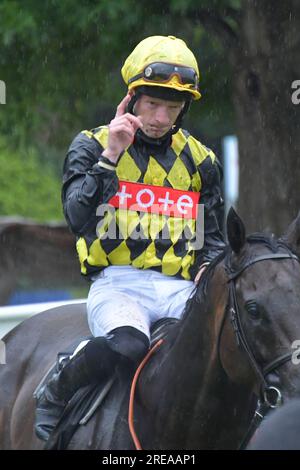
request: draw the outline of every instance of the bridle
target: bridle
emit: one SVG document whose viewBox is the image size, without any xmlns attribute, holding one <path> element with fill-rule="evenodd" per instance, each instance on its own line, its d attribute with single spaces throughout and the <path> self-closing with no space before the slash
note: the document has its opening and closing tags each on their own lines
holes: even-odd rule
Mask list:
<svg viewBox="0 0 300 470">
<path fill-rule="evenodd" d="M 236 295 L 236 281 L 243 272 L 250 266 L 258 262 L 268 260 L 291 259 L 300 262 L 299 258 L 294 253 L 272 253 L 258 256 L 248 260 L 239 270 L 234 271 L 229 260 L 225 268 L 228 276 L 229 292 L 228 304 L 223 318 L 218 339 L 218 353 L 219 359 L 222 365 L 220 354 L 220 345 L 223 330 L 227 316 L 227 311 L 230 315 L 230 319 L 237 340 L 237 344 L 243 348 L 246 353 L 252 367 L 259 380 L 260 386 L 260 395 L 255 413 L 249 428 L 243 441 L 240 448 L 245 448 L 249 440 L 265 415 L 272 408 L 276 408 L 282 404 L 282 395 L 279 388 L 269 385 L 267 378 L 268 374 L 277 369 L 287 362 L 291 360 L 293 353 L 289 352 L 282 355 L 270 362 L 267 366 L 261 367 L 257 362 L 248 341 L 242 324 L 241 317 Z"/>
</svg>

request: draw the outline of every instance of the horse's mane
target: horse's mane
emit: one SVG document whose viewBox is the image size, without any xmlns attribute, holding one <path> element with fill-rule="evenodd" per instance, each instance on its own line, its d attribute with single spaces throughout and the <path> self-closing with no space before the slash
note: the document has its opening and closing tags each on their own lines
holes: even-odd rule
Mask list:
<svg viewBox="0 0 300 470">
<path fill-rule="evenodd" d="M 206 299 L 209 284 L 212 277 L 217 266 L 225 259 L 225 265 L 228 265 L 232 254 L 232 250 L 230 245 L 226 245 L 223 251 L 212 260 L 202 275 L 199 283 L 192 292 L 187 302 L 183 313 L 183 317 L 187 316 L 200 302 Z M 246 237 L 246 242 L 250 245 L 260 244 L 264 246 L 274 253 L 277 253 L 281 249 L 288 252 L 291 256 L 292 252 L 288 245 L 280 238 L 276 238 L 274 234 L 259 233 L 254 233 Z M 246 256 L 243 260 L 243 265 L 248 259 Z"/>
<path fill-rule="evenodd" d="M 199 284 L 194 286 L 195 287 L 186 303 L 185 308 L 183 312 L 183 319 L 195 308 L 196 304 L 200 303 L 201 299 L 206 297 L 208 284 L 214 272 L 217 265 L 225 258 L 230 247 L 226 246 L 223 251 L 212 260 L 205 270 L 201 277 Z"/>
<path fill-rule="evenodd" d="M 293 253 L 291 249 L 282 238 L 276 238 L 274 234 L 257 233 L 253 233 L 246 238 L 247 242 L 251 245 L 252 244 L 262 244 L 264 245 L 274 253 L 277 253 L 280 249 L 285 251 L 286 252 L 290 255 L 294 254 Z"/>
</svg>

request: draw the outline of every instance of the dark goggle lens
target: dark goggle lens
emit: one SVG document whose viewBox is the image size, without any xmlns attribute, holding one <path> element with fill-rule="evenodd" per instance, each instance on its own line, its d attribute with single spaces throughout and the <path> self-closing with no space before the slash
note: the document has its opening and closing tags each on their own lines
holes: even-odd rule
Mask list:
<svg viewBox="0 0 300 470">
<path fill-rule="evenodd" d="M 149 80 L 158 81 L 166 81 L 170 79 L 173 75 L 177 75 L 180 79 L 183 84 L 191 84 L 196 87 L 198 86 L 198 78 L 196 73 L 194 69 L 186 67 L 179 66 L 168 64 L 156 63 L 158 64 L 151 64 L 146 67 L 144 71 L 144 77 Z"/>
</svg>

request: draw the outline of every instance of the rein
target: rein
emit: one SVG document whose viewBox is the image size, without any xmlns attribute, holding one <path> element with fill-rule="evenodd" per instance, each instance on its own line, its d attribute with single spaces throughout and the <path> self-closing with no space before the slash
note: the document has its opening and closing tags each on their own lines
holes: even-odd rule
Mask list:
<svg viewBox="0 0 300 470">
<path fill-rule="evenodd" d="M 260 395 L 255 413 L 249 428 L 242 442 L 240 448 L 245 448 L 254 432 L 267 413 L 272 408 L 276 408 L 282 404 L 282 395 L 280 389 L 268 384 L 267 376 L 271 372 L 277 369 L 287 362 L 290 361 L 293 353 L 289 352 L 280 356 L 263 368 L 260 367 L 256 360 L 252 350 L 248 342 L 242 323 L 236 296 L 236 287 L 235 282 L 240 275 L 250 266 L 260 261 L 282 259 L 291 259 L 300 262 L 299 258 L 293 254 L 273 253 L 275 254 L 261 255 L 249 260 L 244 266 L 234 273 L 231 266 L 227 266 L 227 270 L 229 287 L 229 298 L 228 305 L 222 323 L 218 340 L 218 354 L 221 365 L 222 364 L 220 356 L 220 344 L 222 333 L 226 318 L 227 310 L 230 314 L 230 320 L 236 336 L 238 346 L 242 346 L 247 355 L 251 365 L 260 382 Z"/>
<path fill-rule="evenodd" d="M 130 392 L 129 409 L 128 418 L 129 428 L 136 450 L 142 450 L 141 445 L 134 428 L 134 399 L 137 381 L 139 377 L 140 373 L 145 365 L 156 350 L 160 347 L 163 342 L 163 339 L 159 339 L 154 345 L 148 352 L 137 369 L 134 376 L 132 383 Z"/>
</svg>

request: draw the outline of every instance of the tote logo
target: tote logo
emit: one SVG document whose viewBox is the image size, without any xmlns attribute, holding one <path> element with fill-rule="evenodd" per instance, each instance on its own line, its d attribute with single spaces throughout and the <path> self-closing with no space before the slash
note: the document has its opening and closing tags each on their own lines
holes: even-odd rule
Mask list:
<svg viewBox="0 0 300 470">
<path fill-rule="evenodd" d="M 120 209 L 127 209 L 133 211 L 147 212 L 183 218 L 193 219 L 197 219 L 197 209 L 200 196 L 199 192 L 177 190 L 169 187 L 157 186 L 140 183 L 136 183 L 125 181 L 119 181 L 119 191 L 110 199 L 109 204 Z"/>
<path fill-rule="evenodd" d="M 6 86 L 4 81 L 0 80 L 0 104 L 6 104 Z"/>
</svg>

